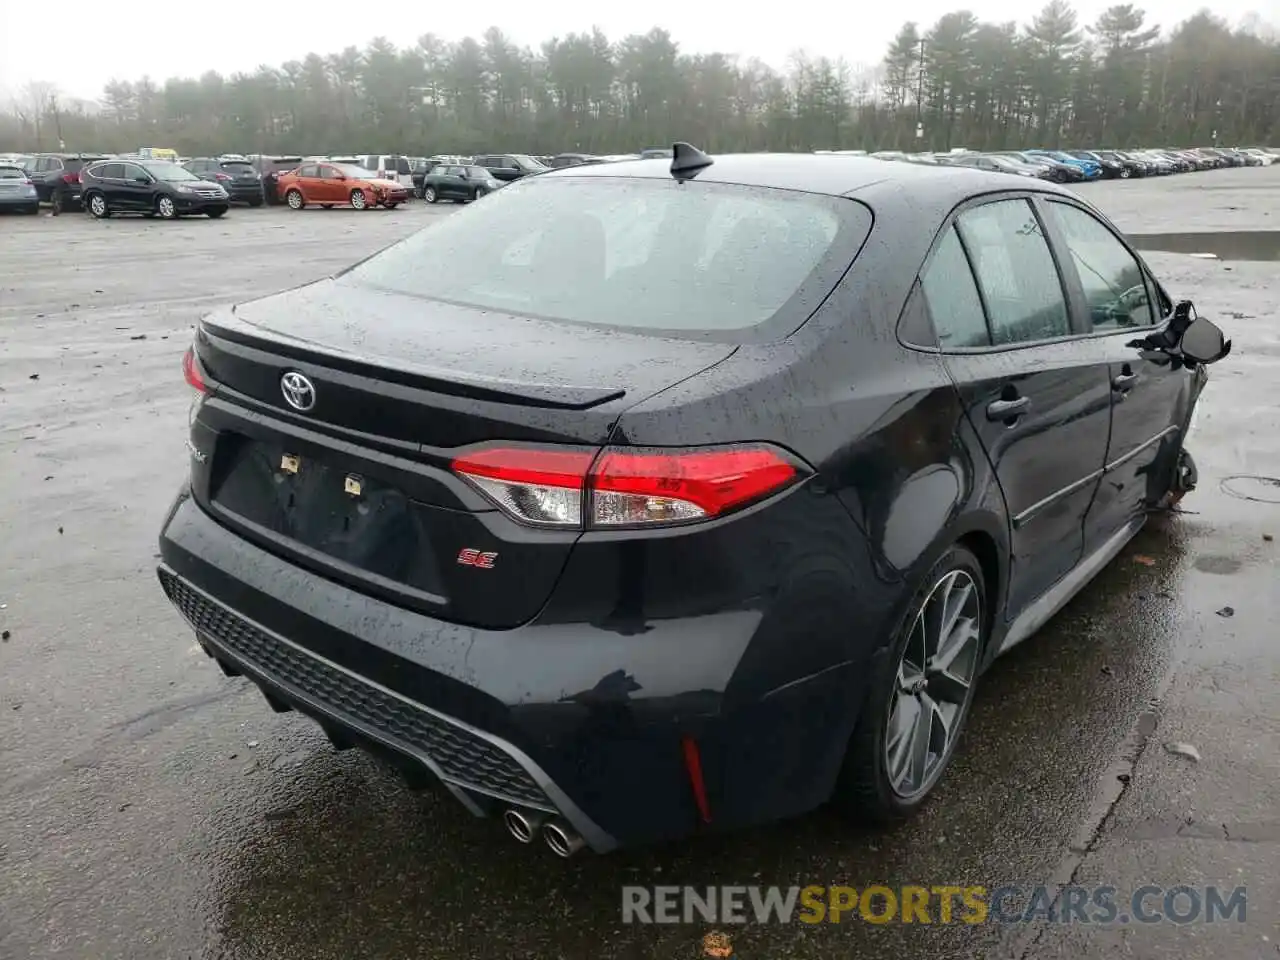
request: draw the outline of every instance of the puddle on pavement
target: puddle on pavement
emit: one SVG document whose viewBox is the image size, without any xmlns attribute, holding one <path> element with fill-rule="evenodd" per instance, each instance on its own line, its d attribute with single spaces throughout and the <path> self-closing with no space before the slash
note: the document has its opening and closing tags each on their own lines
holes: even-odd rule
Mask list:
<svg viewBox="0 0 1280 960">
<path fill-rule="evenodd" d="M 1130 234 L 1129 239 L 1139 250 L 1171 252 L 1186 254 L 1209 254 L 1223 261 L 1280 261 L 1280 231 L 1232 231 L 1159 234 Z"/>
</svg>

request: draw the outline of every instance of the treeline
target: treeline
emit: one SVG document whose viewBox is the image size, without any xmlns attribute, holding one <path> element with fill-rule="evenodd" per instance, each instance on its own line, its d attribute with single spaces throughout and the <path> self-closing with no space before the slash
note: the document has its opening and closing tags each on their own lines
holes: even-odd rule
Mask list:
<svg viewBox="0 0 1280 960">
<path fill-rule="evenodd" d="M 795 56 L 784 73 L 755 60 L 714 53 L 683 53 L 669 32 L 659 29 L 613 42 L 598 29 L 548 40 L 536 51 L 514 45 L 497 27 L 453 44 L 428 33 L 406 50 L 379 38 L 367 45 L 224 77 L 114 80 L 106 86 L 97 111 L 69 103 L 49 84 L 29 84 L 0 123 L 1 148 L 127 150 L 143 145 L 175 147 L 180 153 L 394 151 L 418 154 L 491 150 L 625 152 L 687 138 L 710 150 L 915 149 L 1046 147 L 1280 143 L 1280 41 L 1255 21 L 1235 29 L 1205 11 L 1165 32 L 1132 4 L 1112 6 L 1092 24 L 1082 24 L 1066 0 L 1050 0 L 1028 24 L 982 22 L 965 10 L 949 13 L 927 28 L 907 22 L 893 41 L 881 65 L 855 68 L 840 60 Z"/>
</svg>

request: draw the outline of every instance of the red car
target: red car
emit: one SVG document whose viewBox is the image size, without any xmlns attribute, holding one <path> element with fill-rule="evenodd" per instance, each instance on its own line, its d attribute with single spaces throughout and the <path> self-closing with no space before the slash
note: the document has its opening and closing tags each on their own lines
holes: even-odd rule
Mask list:
<svg viewBox="0 0 1280 960">
<path fill-rule="evenodd" d="M 320 162 L 306 162 L 296 169 L 278 177 L 277 186 L 279 196 L 292 209 L 299 210 L 312 203 L 317 204 L 327 209 L 337 205 L 350 205 L 357 209 L 371 209 L 380 205 L 390 210 L 408 199 L 409 193 L 407 188 L 395 181 L 379 178 L 372 172 L 351 164 Z"/>
</svg>

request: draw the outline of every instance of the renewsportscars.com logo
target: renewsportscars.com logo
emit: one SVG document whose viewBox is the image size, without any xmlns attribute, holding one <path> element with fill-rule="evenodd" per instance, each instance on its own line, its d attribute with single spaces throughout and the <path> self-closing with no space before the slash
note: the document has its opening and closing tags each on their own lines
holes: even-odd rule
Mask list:
<svg viewBox="0 0 1280 960">
<path fill-rule="evenodd" d="M 1146 885 L 1126 892 L 1112 886 L 970 886 L 873 885 L 865 887 L 812 885 L 803 887 L 722 886 L 718 887 L 630 886 L 622 888 L 622 919 L 624 923 L 661 924 L 696 923 L 736 924 L 864 922 L 874 924 L 1024 924 L 1040 922 L 1059 924 L 1127 924 L 1245 922 L 1248 890 L 1242 886 L 1232 888 Z"/>
</svg>

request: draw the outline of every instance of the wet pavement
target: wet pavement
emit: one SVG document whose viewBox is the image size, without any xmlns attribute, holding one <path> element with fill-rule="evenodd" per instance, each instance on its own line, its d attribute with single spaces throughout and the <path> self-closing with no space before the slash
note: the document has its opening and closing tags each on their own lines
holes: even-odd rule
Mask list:
<svg viewBox="0 0 1280 960">
<path fill-rule="evenodd" d="M 0 530 L 0 605 L 0 937 L 0 958 L 326 958 L 698 957 L 703 925 L 637 926 L 620 923 L 621 886 L 695 884 L 1034 884 L 1073 878 L 1080 883 L 1249 884 L 1246 924 L 1106 928 L 833 924 L 750 925 L 733 932 L 741 957 L 1024 956 L 1276 956 L 1280 869 L 1280 731 L 1277 546 L 1280 505 L 1265 501 L 1280 470 L 1278 272 L 1273 264 L 1150 253 L 1150 261 L 1175 295 L 1188 295 L 1236 341 L 1234 353 L 1215 369 L 1192 440 L 1202 482 L 1179 515 L 1158 519 L 1041 633 L 995 665 L 982 683 L 961 751 L 936 799 L 915 821 L 888 835 L 856 829 L 826 813 L 744 833 L 566 862 L 511 841 L 497 821 L 474 820 L 443 794 L 408 792 L 397 778 L 355 751 L 337 754 L 306 720 L 273 714 L 249 683 L 222 677 L 163 598 L 153 575 L 156 530 L 187 463 L 183 443 L 188 394 L 178 367 L 195 319 L 210 306 L 321 276 L 449 211 L 416 205 L 389 213 L 235 211 L 223 221 L 91 221 L 78 217 L 0 220 Z M 1280 167 L 1091 185 L 1081 190 L 1131 233 L 1263 229 L 1280 193 Z M 1171 742 L 1194 744 L 1199 762 L 1165 749 Z"/>
</svg>

